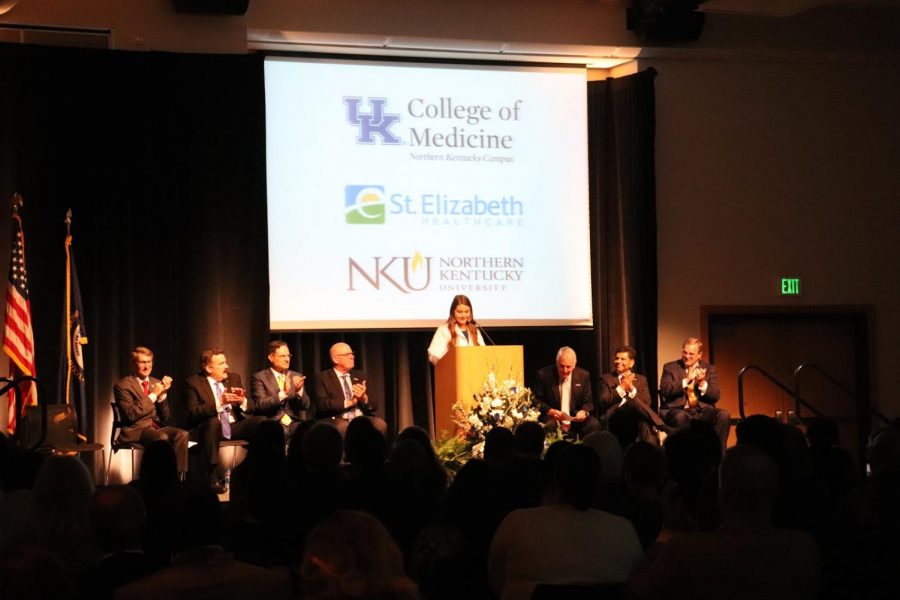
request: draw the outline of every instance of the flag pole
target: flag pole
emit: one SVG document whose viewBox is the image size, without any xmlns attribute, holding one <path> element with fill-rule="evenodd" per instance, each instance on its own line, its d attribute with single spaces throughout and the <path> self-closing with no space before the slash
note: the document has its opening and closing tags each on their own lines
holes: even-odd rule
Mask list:
<svg viewBox="0 0 900 600">
<path fill-rule="evenodd" d="M 66 266 L 65 301 L 66 329 L 67 333 L 66 338 L 67 363 L 66 386 L 65 400 L 66 405 L 70 405 L 71 401 L 70 397 L 71 387 L 72 361 L 71 313 L 71 261 L 70 256 L 71 234 L 72 210 L 68 209 L 66 214 L 65 221 L 67 231 L 65 241 Z"/>
</svg>

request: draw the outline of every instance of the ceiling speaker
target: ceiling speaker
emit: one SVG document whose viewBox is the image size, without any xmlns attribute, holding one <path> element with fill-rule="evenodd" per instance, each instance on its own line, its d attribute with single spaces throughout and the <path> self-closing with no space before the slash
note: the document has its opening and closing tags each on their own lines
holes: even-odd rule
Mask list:
<svg viewBox="0 0 900 600">
<path fill-rule="evenodd" d="M 693 41 L 698 39 L 702 30 L 705 14 L 696 10 L 704 0 L 631 0 L 631 4 L 626 13 L 626 23 L 627 29 L 635 31 L 642 41 L 671 43 Z"/>
</svg>

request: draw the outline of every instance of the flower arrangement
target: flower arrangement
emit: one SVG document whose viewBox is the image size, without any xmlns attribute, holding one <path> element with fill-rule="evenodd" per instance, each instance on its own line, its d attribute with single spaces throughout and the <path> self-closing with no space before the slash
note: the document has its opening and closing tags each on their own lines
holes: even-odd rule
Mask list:
<svg viewBox="0 0 900 600">
<path fill-rule="evenodd" d="M 516 379 L 509 379 L 499 382 L 492 371 L 482 386 L 482 390 L 474 394 L 472 400 L 462 400 L 452 405 L 453 421 L 457 428 L 456 438 L 465 442 L 471 457 L 479 458 L 483 456 L 485 436 L 493 427 L 504 427 L 513 431 L 518 424 L 524 421 L 537 421 L 540 414 L 539 407 L 532 403 L 532 393 L 528 388 L 520 387 Z"/>
</svg>

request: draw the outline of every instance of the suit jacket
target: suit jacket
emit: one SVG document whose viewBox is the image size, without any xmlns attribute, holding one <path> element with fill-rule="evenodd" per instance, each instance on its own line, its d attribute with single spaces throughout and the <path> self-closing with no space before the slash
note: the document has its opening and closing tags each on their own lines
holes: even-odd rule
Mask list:
<svg viewBox="0 0 900 600">
<path fill-rule="evenodd" d="M 618 406 L 621 398 L 616 391 L 619 384 L 618 373 L 607 373 L 600 376 L 604 384 L 599 392 L 598 409 L 598 414 L 605 414 L 612 408 Z M 634 383 L 636 390 L 636 395 L 633 399 L 643 403 L 646 407 L 650 408 L 652 400 L 649 389 L 649 385 L 645 376 L 636 373 Z"/>
<path fill-rule="evenodd" d="M 310 408 L 311 403 L 304 384 L 300 395 L 293 383 L 293 376 L 301 376 L 298 372 L 289 369 L 285 374 L 285 388 L 286 396 L 283 401 L 279 397 L 279 390 L 276 378 L 271 368 L 267 368 L 252 375 L 251 380 L 251 397 L 253 404 L 253 413 L 272 419 L 280 420 L 285 413 L 294 421 L 304 420 L 303 412 Z"/>
<path fill-rule="evenodd" d="M 182 400 L 183 409 L 182 426 L 187 429 L 193 429 L 208 418 L 217 418 L 216 404 L 212 389 L 209 384 L 205 372 L 186 378 L 184 384 L 184 392 Z M 240 375 L 235 373 L 230 373 L 222 383 L 225 389 L 232 387 L 242 387 Z M 236 420 L 240 420 L 244 417 L 243 412 L 238 405 L 233 405 L 233 412 Z M 253 399 L 248 397 L 248 412 L 253 412 Z"/>
<path fill-rule="evenodd" d="M 134 442 L 139 441 L 142 430 L 150 427 L 155 423 L 160 426 L 168 425 L 170 418 L 170 411 L 167 399 L 155 403 L 145 394 L 136 376 L 130 375 L 121 379 L 115 384 L 113 389 L 115 401 L 119 409 L 123 423 L 120 433 L 120 440 L 127 442 Z M 150 389 L 161 380 L 149 377 Z"/>
<path fill-rule="evenodd" d="M 669 362 L 664 365 L 659 387 L 664 405 L 663 408 L 682 408 L 687 401 L 685 390 L 682 386 L 683 379 L 687 377 L 687 370 L 682 360 Z M 698 396 L 698 402 L 709 405 L 715 405 L 720 397 L 720 393 L 715 366 L 700 359 L 697 366 L 706 370 L 706 381 L 708 385 L 706 393 Z"/>
<path fill-rule="evenodd" d="M 533 391 L 539 402 L 542 415 L 546 414 L 550 408 L 561 410 L 560 387 L 559 375 L 556 365 L 550 365 L 539 370 L 537 374 L 537 384 L 533 387 Z M 575 367 L 571 375 L 570 415 L 574 416 L 579 410 L 586 410 L 589 414 L 594 412 L 594 404 L 589 372 L 583 368 Z"/>
<path fill-rule="evenodd" d="M 348 410 L 344 405 L 344 392 L 342 384 L 339 380 L 333 368 L 329 368 L 319 373 L 315 380 L 314 397 L 317 418 L 326 418 L 338 416 Z M 357 406 L 366 416 L 374 416 L 378 406 L 378 398 L 373 396 L 372 389 L 367 386 L 367 392 L 368 400 L 366 404 L 361 403 Z M 364 371 L 353 369 L 350 373 L 352 385 L 368 380 Z"/>
</svg>

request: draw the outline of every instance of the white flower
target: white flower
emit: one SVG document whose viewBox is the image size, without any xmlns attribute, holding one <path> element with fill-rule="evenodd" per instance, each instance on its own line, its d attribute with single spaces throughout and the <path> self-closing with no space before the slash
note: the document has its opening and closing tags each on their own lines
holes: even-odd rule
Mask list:
<svg viewBox="0 0 900 600">
<path fill-rule="evenodd" d="M 473 414 L 469 416 L 468 420 L 473 426 L 477 427 L 481 427 L 482 423 L 478 416 L 474 414 Z"/>
<path fill-rule="evenodd" d="M 502 408 L 504 404 L 504 400 L 500 398 L 496 398 L 490 403 L 490 407 L 493 408 Z"/>
</svg>

